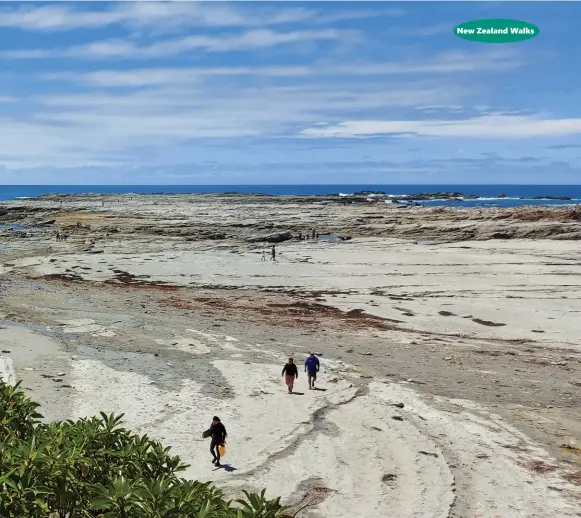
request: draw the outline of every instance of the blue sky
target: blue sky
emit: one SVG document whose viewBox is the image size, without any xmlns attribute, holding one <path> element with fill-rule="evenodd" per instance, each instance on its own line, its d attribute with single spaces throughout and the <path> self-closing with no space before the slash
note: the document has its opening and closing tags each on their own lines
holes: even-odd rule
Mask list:
<svg viewBox="0 0 581 518">
<path fill-rule="evenodd" d="M 465 3 L 355 2 L 167 2 L 72 2 L 60 3 L 0 2 L 0 184 L 263 184 L 560 183 L 581 184 L 581 29 L 581 3 L 499 2 Z M 470 42 L 454 36 L 453 27 L 468 20 L 505 17 L 537 24 L 541 35 L 528 41 L 503 45 Z"/>
</svg>

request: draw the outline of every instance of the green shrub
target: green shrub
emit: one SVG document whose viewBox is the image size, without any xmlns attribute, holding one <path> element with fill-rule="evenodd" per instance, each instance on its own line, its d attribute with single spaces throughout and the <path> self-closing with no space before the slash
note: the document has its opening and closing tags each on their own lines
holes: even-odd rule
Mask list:
<svg viewBox="0 0 581 518">
<path fill-rule="evenodd" d="M 284 510 L 279 499 L 266 500 L 264 490 L 259 494 L 245 493 L 245 500 L 226 501 L 221 490 L 209 483 L 185 480 L 177 475 L 188 467 L 178 457 L 170 455 L 170 449 L 146 436 L 139 436 L 120 426 L 122 416 L 102 414 L 98 417 L 47 423 L 38 420 L 43 416 L 37 412 L 39 405 L 31 401 L 19 388 L 20 382 L 13 387 L 0 381 L 0 516 L 4 518 L 85 518 L 89 517 L 122 518 L 279 518 Z"/>
</svg>

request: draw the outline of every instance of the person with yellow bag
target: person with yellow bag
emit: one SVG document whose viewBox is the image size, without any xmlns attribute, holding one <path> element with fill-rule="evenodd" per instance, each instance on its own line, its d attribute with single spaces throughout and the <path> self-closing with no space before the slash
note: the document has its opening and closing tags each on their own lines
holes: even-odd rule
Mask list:
<svg viewBox="0 0 581 518">
<path fill-rule="evenodd" d="M 203 438 L 211 437 L 210 451 L 213 457 L 212 463 L 219 468 L 220 464 L 220 458 L 225 455 L 226 451 L 225 448 L 225 444 L 227 433 L 225 426 L 221 422 L 220 418 L 214 415 L 210 428 L 203 433 Z"/>
</svg>

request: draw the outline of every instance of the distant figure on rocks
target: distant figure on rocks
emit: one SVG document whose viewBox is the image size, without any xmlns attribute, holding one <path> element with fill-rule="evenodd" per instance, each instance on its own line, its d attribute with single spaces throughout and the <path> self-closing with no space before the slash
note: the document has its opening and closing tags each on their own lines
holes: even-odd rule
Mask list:
<svg viewBox="0 0 581 518">
<path fill-rule="evenodd" d="M 298 238 L 299 241 L 303 239 L 302 231 L 299 231 Z"/>
<path fill-rule="evenodd" d="M 216 466 L 220 466 L 220 455 L 219 446 L 225 445 L 227 434 L 226 428 L 221 422 L 220 418 L 214 415 L 210 428 L 203 433 L 203 438 L 211 437 L 210 451 L 213 457 L 212 463 Z"/>
<path fill-rule="evenodd" d="M 266 261 L 266 253 L 264 250 L 262 251 L 261 262 L 263 261 Z"/>
<path fill-rule="evenodd" d="M 316 233 L 315 229 L 312 230 L 312 234 L 311 236 L 313 240 L 314 240 L 317 234 Z"/>
<path fill-rule="evenodd" d="M 285 382 L 288 388 L 288 392 L 292 394 L 295 379 L 298 379 L 298 368 L 294 362 L 293 358 L 289 358 L 282 371 L 282 375 L 285 376 Z"/>
<path fill-rule="evenodd" d="M 56 241 L 60 241 L 60 238 L 61 236 L 59 231 L 57 231 L 56 234 Z"/>
<path fill-rule="evenodd" d="M 272 246 L 271 251 L 271 255 L 270 260 L 275 261 L 276 261 L 276 251 L 275 246 Z"/>
<path fill-rule="evenodd" d="M 305 361 L 305 372 L 307 372 L 309 385 L 309 389 L 311 390 L 315 388 L 315 383 L 320 366 L 320 363 L 314 352 L 311 352 Z"/>
</svg>

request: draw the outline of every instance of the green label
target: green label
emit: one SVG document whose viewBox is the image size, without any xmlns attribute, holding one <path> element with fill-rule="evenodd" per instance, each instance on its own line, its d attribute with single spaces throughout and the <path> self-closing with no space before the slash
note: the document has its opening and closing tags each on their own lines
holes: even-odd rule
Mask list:
<svg viewBox="0 0 581 518">
<path fill-rule="evenodd" d="M 488 43 L 510 43 L 530 39 L 538 35 L 540 31 L 538 27 L 532 24 L 522 21 L 506 19 L 487 19 L 466 22 L 454 28 L 454 34 L 462 38 L 472 41 Z"/>
</svg>

